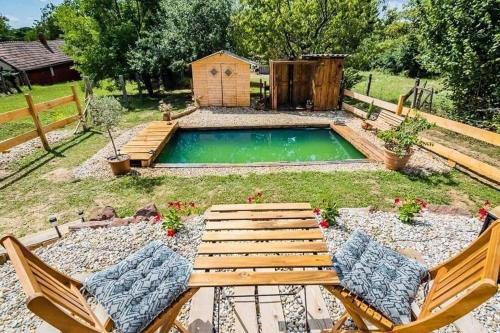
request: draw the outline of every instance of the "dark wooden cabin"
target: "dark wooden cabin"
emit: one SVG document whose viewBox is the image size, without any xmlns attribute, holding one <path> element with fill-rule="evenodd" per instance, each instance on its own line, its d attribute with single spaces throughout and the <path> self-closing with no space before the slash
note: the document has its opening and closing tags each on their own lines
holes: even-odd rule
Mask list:
<svg viewBox="0 0 500 333">
<path fill-rule="evenodd" d="M 76 80 L 80 78 L 79 74 L 73 67 L 74 62 L 62 51 L 64 40 L 46 40 L 41 34 L 38 41 L 12 41 L 0 43 L 0 70 L 25 73 L 31 84 L 48 85 L 61 82 Z"/>
<path fill-rule="evenodd" d="M 313 104 L 313 109 L 318 111 L 335 109 L 338 107 L 344 60 L 347 55 L 341 54 L 309 54 L 295 60 L 274 60 L 270 62 L 270 81 L 271 101 L 272 109 L 296 109 L 305 108 L 309 99 Z"/>
</svg>

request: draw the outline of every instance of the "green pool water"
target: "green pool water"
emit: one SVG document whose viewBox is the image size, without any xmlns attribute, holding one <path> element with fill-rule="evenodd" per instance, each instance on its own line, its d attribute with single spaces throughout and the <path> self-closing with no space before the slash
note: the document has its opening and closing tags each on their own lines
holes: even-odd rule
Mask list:
<svg viewBox="0 0 500 333">
<path fill-rule="evenodd" d="M 334 161 L 354 159 L 365 159 L 364 155 L 338 134 L 328 129 L 320 128 L 288 128 L 284 129 L 249 129 L 227 130 L 181 130 L 177 132 L 157 158 L 156 163 L 245 163 L 268 162 Z"/>
</svg>

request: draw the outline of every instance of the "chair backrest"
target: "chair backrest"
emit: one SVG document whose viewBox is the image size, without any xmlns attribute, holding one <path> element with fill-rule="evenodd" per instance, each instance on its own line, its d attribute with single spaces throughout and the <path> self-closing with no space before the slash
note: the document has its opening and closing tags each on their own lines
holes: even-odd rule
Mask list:
<svg viewBox="0 0 500 333">
<path fill-rule="evenodd" d="M 98 320 L 79 291 L 81 283 L 47 265 L 18 241 L 14 236 L 9 235 L 0 239 L 0 243 L 4 246 L 14 267 L 23 289 L 27 296 L 27 306 L 31 311 L 50 324 L 66 333 L 80 332 L 87 333 L 105 332 L 103 325 Z"/>
<path fill-rule="evenodd" d="M 427 332 L 452 323 L 473 310 L 494 295 L 498 290 L 497 282 L 500 266 L 500 220 L 497 220 L 478 238 L 468 247 L 460 253 L 430 271 L 432 279 L 432 285 L 424 302 L 417 320 L 409 324 L 394 328 L 394 332 Z"/>
</svg>

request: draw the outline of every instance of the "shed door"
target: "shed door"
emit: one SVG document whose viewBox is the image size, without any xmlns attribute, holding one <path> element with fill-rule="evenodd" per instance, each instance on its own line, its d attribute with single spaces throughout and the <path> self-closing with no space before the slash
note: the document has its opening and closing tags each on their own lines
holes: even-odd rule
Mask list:
<svg viewBox="0 0 500 333">
<path fill-rule="evenodd" d="M 208 105 L 219 106 L 223 106 L 223 102 L 222 95 L 223 97 L 222 88 L 222 73 L 221 66 L 218 62 L 213 64 L 206 64 L 207 78 L 207 101 Z"/>
<path fill-rule="evenodd" d="M 238 106 L 237 99 L 237 90 L 238 84 L 237 80 L 238 76 L 236 72 L 236 64 L 232 63 L 228 64 L 221 64 L 222 74 L 222 101 L 224 106 Z"/>
</svg>

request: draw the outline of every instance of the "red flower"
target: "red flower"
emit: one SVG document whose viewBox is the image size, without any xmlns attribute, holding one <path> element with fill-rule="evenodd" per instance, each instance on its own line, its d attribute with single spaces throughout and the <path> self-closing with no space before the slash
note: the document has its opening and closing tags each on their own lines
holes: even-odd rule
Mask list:
<svg viewBox="0 0 500 333">
<path fill-rule="evenodd" d="M 321 209 L 319 208 L 314 208 L 313 212 L 315 213 L 313 214 L 320 215 L 321 213 Z"/>
<path fill-rule="evenodd" d="M 395 198 L 394 203 L 394 205 L 398 206 L 401 205 L 402 202 L 400 198 Z"/>
<path fill-rule="evenodd" d="M 250 196 L 247 198 L 247 202 L 250 204 L 254 201 L 254 197 Z"/>
<path fill-rule="evenodd" d="M 173 229 L 168 229 L 167 232 L 167 236 L 170 237 L 174 237 L 176 233 L 177 232 Z"/>
<path fill-rule="evenodd" d="M 329 226 L 329 224 L 327 220 L 325 219 L 324 219 L 319 223 L 320 227 L 324 228 L 328 228 Z"/>
<path fill-rule="evenodd" d="M 416 197 L 415 201 L 417 204 L 421 206 L 421 208 L 427 208 L 427 204 L 428 206 L 427 202 L 424 201 L 424 200 L 417 198 Z"/>
<path fill-rule="evenodd" d="M 262 191 L 261 193 L 260 191 L 256 193 L 256 197 L 260 198 L 261 196 L 262 198 L 263 193 L 262 195 Z"/>
<path fill-rule="evenodd" d="M 157 223 L 161 222 L 161 218 L 162 218 L 160 214 L 161 213 L 156 213 L 156 214 L 153 218 L 153 222 L 156 223 Z"/>
<path fill-rule="evenodd" d="M 478 212 L 478 216 L 481 221 L 484 221 L 486 218 L 488 214 L 488 211 L 483 207 L 481 207 Z"/>
</svg>

